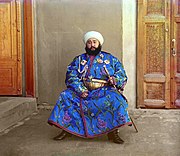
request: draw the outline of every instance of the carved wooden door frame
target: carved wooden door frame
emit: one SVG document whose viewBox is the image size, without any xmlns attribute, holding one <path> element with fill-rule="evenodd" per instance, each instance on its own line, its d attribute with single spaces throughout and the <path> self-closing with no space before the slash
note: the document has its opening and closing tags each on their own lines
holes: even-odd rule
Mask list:
<svg viewBox="0 0 180 156">
<path fill-rule="evenodd" d="M 24 53 L 25 59 L 25 76 L 26 96 L 31 97 L 35 97 L 35 69 L 34 52 L 34 27 L 33 4 L 33 0 L 24 0 L 24 45 L 25 55 Z"/>
<path fill-rule="evenodd" d="M 172 18 L 171 25 L 172 29 L 171 30 L 171 70 L 171 91 L 172 89 L 171 96 L 171 107 L 174 108 L 180 108 L 180 63 L 180 42 L 179 44 L 180 39 L 179 35 L 180 35 L 180 15 L 180 0 L 172 0 L 172 15 L 171 20 Z"/>
</svg>

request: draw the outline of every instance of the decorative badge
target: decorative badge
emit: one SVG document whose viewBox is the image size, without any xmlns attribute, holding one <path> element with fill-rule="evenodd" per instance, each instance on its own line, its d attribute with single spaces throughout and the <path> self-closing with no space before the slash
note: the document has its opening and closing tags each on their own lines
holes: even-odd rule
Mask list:
<svg viewBox="0 0 180 156">
<path fill-rule="evenodd" d="M 103 63 L 103 60 L 99 58 L 97 60 L 98 63 Z"/>
<path fill-rule="evenodd" d="M 108 60 L 104 60 L 105 65 L 106 64 L 109 64 L 111 62 Z"/>
<path fill-rule="evenodd" d="M 100 54 L 100 57 L 103 58 L 105 56 L 102 54 Z"/>
<path fill-rule="evenodd" d="M 81 65 L 84 65 L 88 62 L 86 60 L 82 60 L 81 63 Z"/>
</svg>

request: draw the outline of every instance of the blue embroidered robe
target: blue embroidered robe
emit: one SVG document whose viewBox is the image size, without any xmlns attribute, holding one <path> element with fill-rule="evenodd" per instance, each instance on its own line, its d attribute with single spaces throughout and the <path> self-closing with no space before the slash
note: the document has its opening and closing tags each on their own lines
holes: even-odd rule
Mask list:
<svg viewBox="0 0 180 156">
<path fill-rule="evenodd" d="M 87 98 L 81 98 L 80 96 L 83 92 L 87 90 L 83 83 L 82 78 L 84 77 L 88 78 L 92 78 L 104 80 L 108 80 L 108 76 L 103 67 L 105 65 L 111 76 L 114 76 L 116 83 L 117 88 L 121 88 L 127 82 L 127 77 L 124 69 L 121 63 L 117 58 L 106 52 L 101 51 L 94 59 L 92 65 L 89 57 L 85 53 L 80 55 L 76 57 L 68 67 L 65 81 L 67 89 L 61 92 L 56 104 L 48 120 L 48 124 L 54 125 L 68 132 L 78 136 L 88 138 L 92 138 L 109 132 L 123 125 L 127 124 L 131 124 L 127 109 L 128 105 L 126 100 L 124 96 L 119 93 L 113 86 L 106 86 L 93 90 L 89 90 Z"/>
</svg>

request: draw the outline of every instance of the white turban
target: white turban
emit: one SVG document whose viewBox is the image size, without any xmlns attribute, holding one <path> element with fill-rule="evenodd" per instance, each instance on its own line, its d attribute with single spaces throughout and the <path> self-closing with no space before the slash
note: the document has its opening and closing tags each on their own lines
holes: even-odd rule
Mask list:
<svg viewBox="0 0 180 156">
<path fill-rule="evenodd" d="M 104 40 L 103 36 L 98 32 L 96 31 L 91 31 L 87 32 L 84 36 L 84 41 L 85 45 L 86 43 L 90 38 L 94 38 L 98 40 L 102 46 L 102 43 L 103 45 Z"/>
</svg>

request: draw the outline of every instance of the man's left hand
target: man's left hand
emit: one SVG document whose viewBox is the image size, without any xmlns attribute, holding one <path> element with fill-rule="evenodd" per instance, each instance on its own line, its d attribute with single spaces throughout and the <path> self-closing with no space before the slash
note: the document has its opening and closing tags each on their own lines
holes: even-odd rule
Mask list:
<svg viewBox="0 0 180 156">
<path fill-rule="evenodd" d="M 116 84 L 115 79 L 112 75 L 108 80 L 109 83 L 113 85 L 115 85 Z"/>
</svg>

